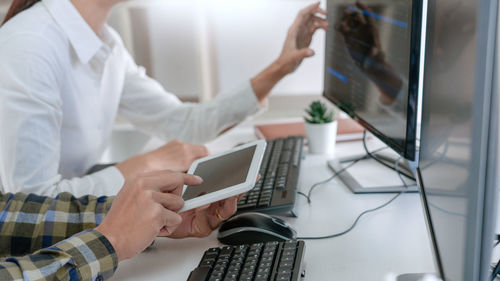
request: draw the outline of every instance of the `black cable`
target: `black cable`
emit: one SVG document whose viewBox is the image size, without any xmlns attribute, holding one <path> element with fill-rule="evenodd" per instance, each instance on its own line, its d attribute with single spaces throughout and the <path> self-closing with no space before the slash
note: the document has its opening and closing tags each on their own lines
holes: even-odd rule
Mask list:
<svg viewBox="0 0 500 281">
<path fill-rule="evenodd" d="M 366 154 L 363 156 L 355 159 L 351 159 L 346 161 L 340 161 L 340 163 L 346 163 L 358 160 L 365 160 L 370 158 L 371 157 L 367 154 Z M 369 152 L 372 154 L 375 154 L 381 151 L 388 149 L 389 147 L 385 146 L 387 147 L 382 147 L 373 151 Z"/>
<path fill-rule="evenodd" d="M 366 155 L 368 156 L 348 161 L 345 162 L 353 162 L 347 166 L 339 171 L 337 172 L 329 178 L 320 182 L 313 184 L 310 189 L 307 195 L 304 193 L 299 191 L 298 194 L 306 198 L 308 202 L 309 205 L 312 202 L 311 197 L 312 191 L 318 186 L 329 182 L 351 167 L 358 162 L 365 159 L 371 156 Z M 387 147 L 383 147 L 375 150 L 369 153 L 376 153 L 381 151 L 387 149 Z"/>
<path fill-rule="evenodd" d="M 303 240 L 317 240 L 334 238 L 342 236 L 348 233 L 354 229 L 361 218 L 365 215 L 369 213 L 374 212 L 383 208 L 389 205 L 405 192 L 400 192 L 388 201 L 385 203 L 375 208 L 367 210 L 363 212 L 358 216 L 354 222 L 349 228 L 342 232 L 330 235 L 314 237 L 299 237 L 296 239 Z M 396 160 L 395 167 L 396 172 L 397 172 L 400 179 L 404 185 L 404 186 L 408 188 L 408 186 L 402 177 L 402 174 L 398 167 L 399 167 L 398 163 L 400 159 L 400 158 Z M 350 166 L 347 166 L 347 167 L 337 173 L 338 174 Z M 355 163 L 351 164 L 352 165 Z"/>
<path fill-rule="evenodd" d="M 399 193 L 391 199 L 382 205 L 378 207 L 364 211 L 359 215 L 351 226 L 346 230 L 339 233 L 334 234 L 325 236 L 313 237 L 299 237 L 296 239 L 303 240 L 316 240 L 334 238 L 344 235 L 348 233 L 353 230 L 361 218 L 365 215 L 369 213 L 374 212 L 381 209 L 385 207 L 391 203 L 399 197 L 404 192 L 400 192 L 402 193 Z"/>
<path fill-rule="evenodd" d="M 390 169 L 395 171 L 414 181 L 416 181 L 415 177 L 406 173 L 400 171 L 398 172 L 398 169 L 389 165 L 386 163 L 382 161 L 373 155 L 373 153 L 368 150 L 366 142 L 367 131 L 366 129 L 363 133 L 363 138 L 362 140 L 363 146 L 368 156 L 379 163 Z"/>
<path fill-rule="evenodd" d="M 327 179 L 317 183 L 313 184 L 310 189 L 307 195 L 303 194 L 307 199 L 309 204 L 312 202 L 311 197 L 312 193 L 317 186 L 327 183 L 331 181 L 358 162 L 360 161 L 360 159 L 356 159 L 358 160 L 355 160 L 351 163 L 339 171 L 334 173 L 334 175 L 333 175 Z"/>
<path fill-rule="evenodd" d="M 310 200 L 308 196 L 307 195 L 300 191 L 298 191 L 297 194 L 302 196 L 306 198 L 308 201 L 309 203 L 310 201 Z"/>
<path fill-rule="evenodd" d="M 377 211 L 386 207 L 404 193 L 407 191 L 402 191 L 383 204 L 375 208 L 367 210 L 363 212 L 359 215 L 351 226 L 347 229 L 341 232 L 329 235 L 322 236 L 300 237 L 296 239 L 303 240 L 317 240 L 334 238 L 339 237 L 346 234 L 350 232 L 355 228 L 359 221 L 364 215 Z M 371 157 L 379 162 L 385 166 L 397 172 L 399 178 L 405 187 L 409 188 L 407 183 L 403 178 L 404 172 L 403 174 L 399 168 L 399 160 L 401 160 L 401 157 L 395 160 L 394 167 L 392 167 L 375 158 L 372 154 L 368 149 L 366 145 L 366 129 L 363 135 L 363 145 L 367 154 Z M 345 167 L 341 170 L 336 173 L 328 179 L 318 183 L 314 184 L 309 191 L 309 195 L 300 192 L 298 193 L 307 198 L 310 204 L 311 194 L 314 188 L 321 184 L 329 182 L 362 159 L 356 159 L 350 164 Z M 499 265 L 497 265 L 497 269 L 500 270 Z M 410 179 L 412 177 L 406 176 Z"/>
<path fill-rule="evenodd" d="M 402 177 L 402 173 L 399 168 L 399 162 L 401 158 L 400 156 L 395 162 L 395 169 L 397 173 L 398 176 L 405 187 L 406 188 L 408 189 L 409 187 L 406 182 Z"/>
</svg>

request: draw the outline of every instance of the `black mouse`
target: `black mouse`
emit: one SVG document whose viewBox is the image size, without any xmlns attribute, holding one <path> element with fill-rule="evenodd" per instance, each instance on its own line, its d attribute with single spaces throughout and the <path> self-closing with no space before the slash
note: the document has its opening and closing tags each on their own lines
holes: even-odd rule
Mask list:
<svg viewBox="0 0 500 281">
<path fill-rule="evenodd" d="M 218 240 L 222 243 L 230 245 L 250 244 L 273 241 L 283 241 L 296 239 L 296 231 L 289 226 L 282 220 L 265 214 L 250 212 L 237 215 L 222 223 L 219 229 Z"/>
</svg>

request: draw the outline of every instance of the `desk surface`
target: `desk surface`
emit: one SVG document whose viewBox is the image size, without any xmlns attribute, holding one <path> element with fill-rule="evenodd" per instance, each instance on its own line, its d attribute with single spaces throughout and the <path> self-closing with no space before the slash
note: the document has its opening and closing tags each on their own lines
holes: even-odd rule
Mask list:
<svg viewBox="0 0 500 281">
<path fill-rule="evenodd" d="M 403 194 L 390 205 L 381 210 L 367 215 L 361 219 L 357 227 L 351 232 L 341 237 L 326 240 L 306 241 L 306 252 L 304 260 L 306 271 L 306 280 L 376 281 L 385 279 L 390 274 L 425 272 L 434 272 L 434 263 L 419 194 Z M 348 228 L 359 214 L 365 210 L 381 205 L 391 198 L 391 194 L 353 195 L 339 180 L 335 179 L 329 183 L 318 187 L 312 195 L 312 204 L 308 205 L 305 199 L 299 196 L 296 203 L 296 210 L 299 214 L 298 218 L 283 217 L 286 221 L 298 231 L 299 236 L 316 236 L 340 232 Z M 222 245 L 216 240 L 217 230 L 208 237 L 201 239 L 193 238 L 178 240 L 163 238 L 156 239 L 154 246 L 132 259 L 121 263 L 113 280 L 172 280 L 179 281 L 186 280 L 191 270 L 196 267 L 204 251 L 209 248 Z M 306 155 L 302 162 L 299 189 L 307 192 L 312 184 L 331 177 L 332 173 L 327 166 L 327 156 Z M 246 122 L 208 145 L 213 153 L 228 149 L 236 144 L 255 139 L 250 125 Z M 362 152 L 361 142 L 337 143 L 336 156 L 340 157 Z M 364 172 L 372 176 L 377 174 L 377 170 L 364 167 Z"/>
</svg>

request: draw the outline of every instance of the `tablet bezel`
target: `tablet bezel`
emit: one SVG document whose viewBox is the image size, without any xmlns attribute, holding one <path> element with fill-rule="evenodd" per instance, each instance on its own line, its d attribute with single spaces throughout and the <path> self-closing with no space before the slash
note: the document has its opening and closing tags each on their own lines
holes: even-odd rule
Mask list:
<svg viewBox="0 0 500 281">
<path fill-rule="evenodd" d="M 199 159 L 193 162 L 187 174 L 193 174 L 200 163 L 216 158 L 220 157 L 254 146 L 256 146 L 252 159 L 245 181 L 239 184 L 235 185 L 185 201 L 184 207 L 179 212 L 179 213 L 183 212 L 208 204 L 215 202 L 234 196 L 244 193 L 252 189 L 255 185 L 261 164 L 267 144 L 265 140 L 258 140 L 234 148 L 225 152 Z M 188 185 L 184 185 L 182 195 L 184 195 Z"/>
</svg>

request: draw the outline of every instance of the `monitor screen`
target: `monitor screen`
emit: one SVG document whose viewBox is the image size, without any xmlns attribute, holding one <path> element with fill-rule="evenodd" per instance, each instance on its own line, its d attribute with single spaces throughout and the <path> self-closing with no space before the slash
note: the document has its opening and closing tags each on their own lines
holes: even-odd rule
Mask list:
<svg viewBox="0 0 500 281">
<path fill-rule="evenodd" d="M 329 29 L 326 36 L 324 82 L 324 96 L 331 101 L 396 151 L 409 160 L 415 160 L 416 140 L 419 67 L 422 1 L 403 0 L 399 1 L 371 0 L 349 2 L 336 0 L 327 0 Z"/>
<path fill-rule="evenodd" d="M 495 210 L 495 194 L 498 194 L 498 184 L 491 178 L 499 175 L 495 150 L 498 142 L 498 104 L 495 100 L 499 93 L 491 90 L 493 77 L 498 79 L 498 75 L 484 75 L 493 72 L 491 62 L 493 57 L 492 46 L 496 40 L 494 31 L 488 34 L 488 30 L 495 30 L 497 24 L 489 17 L 495 17 L 487 7 L 498 0 L 454 0 L 440 1 L 429 1 L 424 92 L 422 112 L 422 136 L 418 174 L 424 208 L 434 248 L 435 258 L 440 276 L 443 280 L 462 281 L 476 281 L 491 280 L 489 269 L 492 248 L 494 216 L 499 215 Z"/>
</svg>

